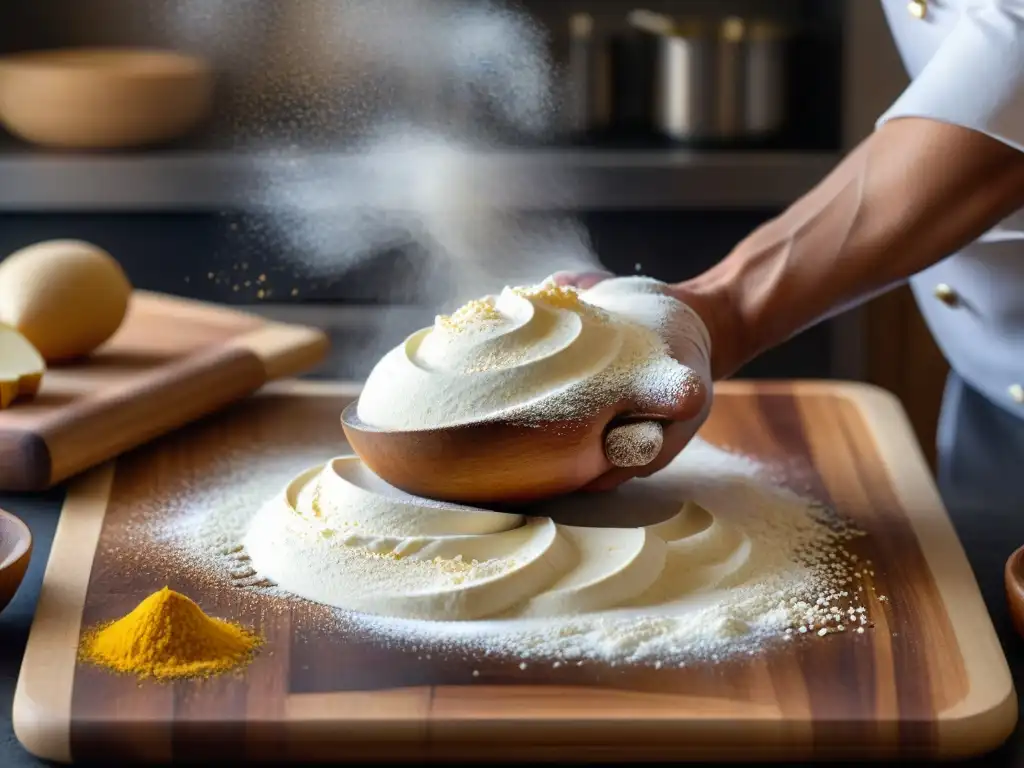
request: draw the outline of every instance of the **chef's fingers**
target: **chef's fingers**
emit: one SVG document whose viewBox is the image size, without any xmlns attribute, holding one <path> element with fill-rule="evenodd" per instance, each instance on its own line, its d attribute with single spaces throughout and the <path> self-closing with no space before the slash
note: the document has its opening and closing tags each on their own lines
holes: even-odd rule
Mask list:
<svg viewBox="0 0 1024 768">
<path fill-rule="evenodd" d="M 665 468 L 686 446 L 693 438 L 702 422 L 693 420 L 689 422 L 679 422 L 667 425 L 664 430 L 663 445 L 657 457 L 649 464 L 639 467 L 614 467 L 586 485 L 582 490 L 586 492 L 601 492 L 613 490 L 624 483 L 637 477 L 647 477 Z"/>
<path fill-rule="evenodd" d="M 557 285 L 577 287 L 582 290 L 586 290 L 603 281 L 615 277 L 612 273 L 599 270 L 582 272 L 560 271 L 555 273 L 550 277 Z"/>
<path fill-rule="evenodd" d="M 712 404 L 711 386 L 705 384 L 704 379 L 694 379 L 693 385 L 680 395 L 674 420 L 663 427 L 663 444 L 661 450 L 654 460 L 643 466 L 635 468 L 635 477 L 647 477 L 659 471 L 669 464 L 675 457 L 691 440 L 706 420 Z"/>
<path fill-rule="evenodd" d="M 679 393 L 672 405 L 643 411 L 643 412 L 664 417 L 662 446 L 657 456 L 648 464 L 637 467 L 617 467 L 608 462 L 609 469 L 585 487 L 584 491 L 601 491 L 610 490 L 635 477 L 646 477 L 663 468 L 683 449 L 704 422 L 709 402 L 708 390 L 699 379 Z M 635 405 L 630 407 L 634 414 L 638 410 Z"/>
<path fill-rule="evenodd" d="M 688 422 L 702 415 L 710 401 L 709 390 L 702 377 L 692 374 L 678 385 L 671 394 L 653 391 L 637 398 L 622 415 L 641 414 L 657 416 L 672 422 Z"/>
<path fill-rule="evenodd" d="M 657 457 L 647 465 L 635 468 L 637 477 L 648 477 L 665 468 L 691 441 L 696 434 L 702 422 L 679 422 L 669 425 L 664 429 L 663 446 Z"/>
</svg>

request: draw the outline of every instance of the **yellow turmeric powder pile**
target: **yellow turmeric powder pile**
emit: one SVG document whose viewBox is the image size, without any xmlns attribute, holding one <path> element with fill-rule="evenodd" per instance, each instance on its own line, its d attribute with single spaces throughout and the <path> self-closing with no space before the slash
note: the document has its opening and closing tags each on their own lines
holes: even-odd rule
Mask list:
<svg viewBox="0 0 1024 768">
<path fill-rule="evenodd" d="M 119 620 L 97 627 L 83 637 L 79 655 L 82 660 L 120 672 L 161 679 L 204 677 L 228 671 L 245 664 L 259 643 L 259 638 L 244 628 L 225 621 L 207 616 L 193 600 L 166 587 L 146 598 L 131 612 Z"/>
</svg>

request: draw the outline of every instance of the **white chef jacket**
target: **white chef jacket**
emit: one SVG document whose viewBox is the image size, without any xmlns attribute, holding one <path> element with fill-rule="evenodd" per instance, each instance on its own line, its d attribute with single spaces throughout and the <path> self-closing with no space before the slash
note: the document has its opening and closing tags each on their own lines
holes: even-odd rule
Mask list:
<svg viewBox="0 0 1024 768">
<path fill-rule="evenodd" d="M 1024 0 L 886 0 L 882 0 L 892 33 L 912 83 L 878 121 L 878 125 L 897 117 L 923 117 L 975 129 L 1024 152 Z M 924 318 L 952 369 L 973 387 L 1004 408 L 1024 418 L 1024 210 L 1016 212 L 967 248 L 912 277 L 910 283 Z"/>
</svg>

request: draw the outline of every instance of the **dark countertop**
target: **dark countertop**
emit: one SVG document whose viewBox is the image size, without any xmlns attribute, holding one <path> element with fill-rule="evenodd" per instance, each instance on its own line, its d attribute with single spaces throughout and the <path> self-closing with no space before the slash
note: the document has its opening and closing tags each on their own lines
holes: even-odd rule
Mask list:
<svg viewBox="0 0 1024 768">
<path fill-rule="evenodd" d="M 47 493 L 29 496 L 0 494 L 0 506 L 22 518 L 33 531 L 34 549 L 27 575 L 12 603 L 0 615 L 0 767 L 9 768 L 50 765 L 26 753 L 14 736 L 11 724 L 11 705 L 23 653 L 64 495 L 62 488 Z M 1024 688 L 1024 641 L 1013 632 L 1004 596 L 1002 577 L 1005 560 L 1016 546 L 1024 542 L 1024 515 L 1018 510 L 1009 510 L 995 526 L 990 515 L 986 521 L 972 514 L 959 520 L 954 510 L 952 515 L 983 592 L 1010 663 L 1019 695 Z M 1024 765 L 1024 727 L 1019 727 L 1004 747 L 985 757 L 958 765 L 988 765 L 1001 766 Z"/>
</svg>

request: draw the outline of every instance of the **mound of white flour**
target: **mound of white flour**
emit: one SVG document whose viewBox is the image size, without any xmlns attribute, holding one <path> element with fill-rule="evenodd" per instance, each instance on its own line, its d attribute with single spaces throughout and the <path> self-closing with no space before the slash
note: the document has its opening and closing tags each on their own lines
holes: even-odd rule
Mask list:
<svg viewBox="0 0 1024 768">
<path fill-rule="evenodd" d="M 616 493 L 575 496 L 551 502 L 520 515 L 424 501 L 389 488 L 352 457 L 342 457 L 302 473 L 256 515 L 243 540 L 254 571 L 288 593 L 335 607 L 346 620 L 385 636 L 453 648 L 473 648 L 562 659 L 673 661 L 683 657 L 717 655 L 795 633 L 858 632 L 869 624 L 853 574 L 860 575 L 844 545 L 857 532 L 826 519 L 808 501 L 763 481 L 752 463 L 697 440 L 663 473 L 629 483 Z"/>
<path fill-rule="evenodd" d="M 668 286 L 653 279 L 633 277 L 609 280 L 583 293 L 548 282 L 536 286 L 505 289 L 498 295 L 471 301 L 449 316 L 439 316 L 432 327 L 419 330 L 384 356 L 370 373 L 358 403 L 358 418 L 375 428 L 406 430 L 441 428 L 495 418 L 518 420 L 584 418 L 601 408 L 626 399 L 635 402 L 642 411 L 669 407 L 708 372 L 696 371 L 678 362 L 669 343 L 704 330 L 699 323 L 679 321 L 693 312 L 665 292 Z"/>
</svg>

